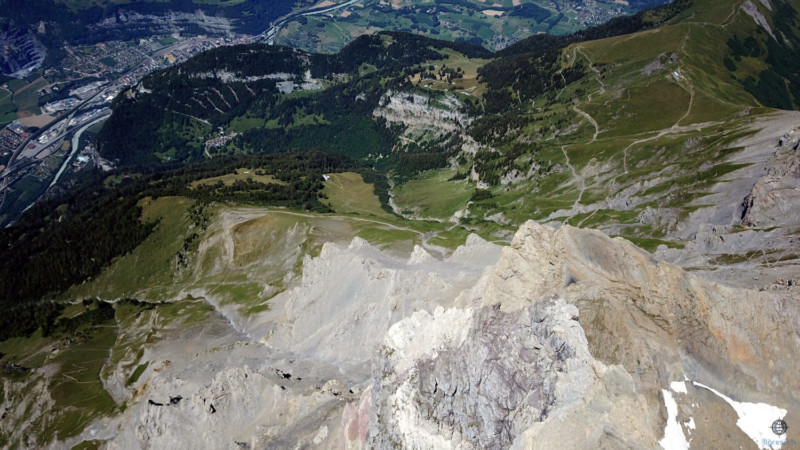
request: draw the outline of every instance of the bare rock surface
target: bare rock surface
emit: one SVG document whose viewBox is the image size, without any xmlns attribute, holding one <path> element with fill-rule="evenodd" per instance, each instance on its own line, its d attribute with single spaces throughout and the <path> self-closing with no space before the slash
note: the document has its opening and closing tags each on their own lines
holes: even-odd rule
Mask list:
<svg viewBox="0 0 800 450">
<path fill-rule="evenodd" d="M 752 449 L 774 420 L 785 415 L 788 421 L 800 413 L 798 363 L 800 309 L 791 291 L 781 289 L 758 291 L 734 288 L 708 281 L 658 259 L 621 238 L 610 238 L 601 232 L 564 226 L 558 230 L 529 221 L 518 230 L 510 246 L 502 248 L 474 236 L 446 259 L 435 258 L 419 246 L 408 255 L 388 254 L 355 237 L 349 244 L 327 243 L 317 257 L 305 257 L 302 278 L 290 289 L 274 297 L 270 311 L 232 319 L 222 314 L 195 325 L 203 329 L 162 329 L 160 342 L 144 348 L 150 364 L 137 382 L 127 388 L 117 381 L 115 398 L 125 398 L 128 408 L 116 418 L 98 420 L 67 446 L 85 439 L 102 439 L 106 448 L 459 448 L 655 448 L 675 445 Z"/>
<path fill-rule="evenodd" d="M 404 126 L 404 130 L 400 138 L 404 144 L 421 144 L 432 139 L 439 140 L 451 134 L 459 135 L 459 144 L 463 153 L 474 154 L 481 148 L 486 147 L 473 139 L 466 131 L 466 127 L 474 120 L 462 111 L 462 102 L 455 95 L 450 93 L 435 97 L 418 93 L 411 94 L 388 90 L 381 98 L 379 106 L 373 111 L 373 117 L 384 119 L 388 125 L 392 124 Z"/>
<path fill-rule="evenodd" d="M 585 335 L 578 321 L 578 309 L 558 298 L 548 298 L 518 312 L 505 313 L 496 305 L 483 307 L 475 311 L 454 309 L 433 314 L 419 313 L 393 327 L 388 334 L 376 377 L 380 377 L 380 390 L 372 400 L 379 407 L 370 430 L 368 448 L 506 448 L 540 440 L 547 434 L 547 427 L 538 426 L 574 413 L 592 410 L 600 414 L 625 414 L 622 409 L 633 406 L 640 410 L 645 406 L 644 397 L 636 393 L 630 376 L 618 367 L 610 368 L 591 357 Z M 655 441 L 657 434 L 657 412 L 649 416 L 649 424 L 631 435 L 613 424 L 609 427 L 631 445 Z M 582 438 L 572 441 L 587 443 L 606 431 L 594 426 L 586 440 Z M 454 318 L 465 325 L 452 333 Z M 585 400 L 593 403 L 588 409 Z"/>
<path fill-rule="evenodd" d="M 663 440 L 669 412 L 667 402 L 675 401 L 684 416 L 679 438 L 727 446 L 753 444 L 753 439 L 737 425 L 736 414 L 722 399 L 694 391 L 679 395 L 669 388 L 677 380 L 699 380 L 739 402 L 767 403 L 789 411 L 798 411 L 796 360 L 786 357 L 783 349 L 795 348 L 800 339 L 793 325 L 799 317 L 796 299 L 783 293 L 746 291 L 705 281 L 659 260 L 621 239 L 611 239 L 599 232 L 565 227 L 557 231 L 531 222 L 522 227 L 495 267 L 478 282 L 473 290 L 459 297 L 458 309 L 417 314 L 394 325 L 386 338 L 370 395 L 374 413 L 363 441 L 367 447 L 452 448 L 502 448 L 512 444 L 517 448 L 549 448 L 553 446 L 616 448 L 655 448 Z M 707 423 L 692 434 L 686 416 L 702 415 Z M 759 417 L 767 429 L 775 417 Z M 472 429 L 494 430 L 483 434 Z"/>
<path fill-rule="evenodd" d="M 376 117 L 382 117 L 389 122 L 400 123 L 416 131 L 433 129 L 441 133 L 461 130 L 473 120 L 459 111 L 461 104 L 455 95 L 449 94 L 440 99 L 434 99 L 429 96 L 415 93 L 411 94 L 396 92 L 388 90 L 381 99 L 381 106 L 372 113 Z"/>
<path fill-rule="evenodd" d="M 146 347 L 143 358 L 151 362 L 138 381 L 127 389 L 121 377 L 112 375 L 107 383 L 118 399 L 132 404 L 120 417 L 96 422 L 75 440 L 104 438 L 108 448 L 280 448 L 317 444 L 329 448 L 338 442 L 343 412 L 348 402 L 358 400 L 361 390 L 371 382 L 371 366 L 384 336 L 392 324 L 418 311 L 432 310 L 439 305 L 451 307 L 460 292 L 472 286 L 485 270 L 498 260 L 502 248 L 473 235 L 447 259 L 436 259 L 419 246 L 408 257 L 383 252 L 357 237 L 348 244 L 327 242 L 317 258 L 305 257 L 302 277 L 296 286 L 271 299 L 271 310 L 244 318 L 234 309 L 205 298 L 218 312 L 214 319 L 190 328 L 175 327 L 161 331 L 159 343 Z M 222 247 L 233 254 L 238 251 L 235 239 Z M 277 240 L 271 250 L 281 252 L 289 249 Z M 224 233 L 214 239 L 225 239 Z"/>
<path fill-rule="evenodd" d="M 660 258 L 700 272 L 704 277 L 739 287 L 756 287 L 767 288 L 780 278 L 792 278 L 800 269 L 800 230 L 796 225 L 800 219 L 800 113 L 786 111 L 755 119 L 751 127 L 754 132 L 731 145 L 742 148 L 725 162 L 743 165 L 711 188 L 709 194 L 693 202 L 694 211 L 684 220 L 677 220 L 666 210 L 642 217 L 644 223 L 658 224 L 657 221 L 670 221 L 671 239 L 687 242 L 684 249 L 659 249 L 655 254 Z"/>
</svg>

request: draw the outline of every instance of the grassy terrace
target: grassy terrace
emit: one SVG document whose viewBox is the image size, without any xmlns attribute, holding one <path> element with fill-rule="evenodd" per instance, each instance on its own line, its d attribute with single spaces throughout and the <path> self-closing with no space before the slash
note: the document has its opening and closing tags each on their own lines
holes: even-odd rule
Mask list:
<svg viewBox="0 0 800 450">
<path fill-rule="evenodd" d="M 478 69 L 482 66 L 486 64 L 489 60 L 477 58 L 469 58 L 454 50 L 450 49 L 444 49 L 439 51 L 443 55 L 443 59 L 429 61 L 425 64 L 432 65 L 438 70 L 443 66 L 453 69 L 461 68 L 463 74 L 463 78 L 455 79 L 452 84 L 448 84 L 447 82 L 430 78 L 424 78 L 419 74 L 413 76 L 409 78 L 414 85 L 436 90 L 456 90 L 468 95 L 479 97 L 486 91 L 486 86 L 478 81 Z"/>
<path fill-rule="evenodd" d="M 447 181 L 454 173 L 449 170 L 436 171 L 432 170 L 424 173 L 396 189 L 394 201 L 404 214 L 409 214 L 440 219 L 448 219 L 457 211 L 464 207 L 474 191 L 474 186 L 465 180 L 455 181 Z"/>
<path fill-rule="evenodd" d="M 227 186 L 233 185 L 234 182 L 239 181 L 253 180 L 253 181 L 267 184 L 272 183 L 281 184 L 285 184 L 284 182 L 273 177 L 273 176 L 264 174 L 260 175 L 253 169 L 245 168 L 236 169 L 236 173 L 223 175 L 221 176 L 208 178 L 192 182 L 190 186 L 194 188 L 201 185 L 213 185 L 221 182 Z"/>
<path fill-rule="evenodd" d="M 335 214 L 314 214 L 286 209 L 268 209 L 245 206 L 209 205 L 205 213 L 212 219 L 206 232 L 196 228 L 192 218 L 193 201 L 182 197 L 166 197 L 142 200 L 143 221 L 159 223 L 156 230 L 134 251 L 117 259 L 97 278 L 68 290 L 63 299 L 76 299 L 97 296 L 101 298 L 136 298 L 157 301 L 172 300 L 188 289 L 201 290 L 225 304 L 232 303 L 244 308 L 263 308 L 269 298 L 286 288 L 286 279 L 299 275 L 304 255 L 316 256 L 324 242 L 348 243 L 353 236 L 358 236 L 379 247 L 393 251 L 410 252 L 414 245 L 430 239 L 430 244 L 450 248 L 463 244 L 470 231 L 452 223 L 423 220 L 405 220 L 382 209 L 372 185 L 365 183 L 358 173 L 332 174 L 322 191 Z M 411 193 L 429 191 L 428 210 L 446 218 L 465 204 L 472 192 L 466 182 L 447 182 L 447 172 L 433 172 L 410 184 Z M 248 174 L 241 172 L 200 182 L 204 183 L 230 182 Z M 193 233 L 200 233 L 201 247 L 186 243 Z M 492 237 L 481 227 L 471 227 L 488 239 Z M 436 196 L 442 189 L 450 189 L 450 196 Z"/>
<path fill-rule="evenodd" d="M 373 186 L 364 182 L 362 176 L 356 173 L 343 173 L 339 174 L 331 174 L 329 180 L 325 182 L 325 186 L 322 192 L 328 199 L 327 204 L 338 213 L 362 215 L 385 219 L 394 220 L 393 216 L 382 209 L 380 202 L 375 194 Z"/>
</svg>

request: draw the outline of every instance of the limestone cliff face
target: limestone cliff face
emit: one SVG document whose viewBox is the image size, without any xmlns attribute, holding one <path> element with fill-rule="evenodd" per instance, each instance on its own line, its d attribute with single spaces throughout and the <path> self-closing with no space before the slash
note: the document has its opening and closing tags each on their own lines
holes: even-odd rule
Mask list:
<svg viewBox="0 0 800 450">
<path fill-rule="evenodd" d="M 591 399 L 596 413 L 618 413 L 625 408 L 642 411 L 646 406 L 643 396 L 635 392 L 631 377 L 618 367 L 611 368 L 595 360 L 589 352 L 587 340 L 579 323 L 578 309 L 558 298 L 547 298 L 527 308 L 512 313 L 502 312 L 498 305 L 436 312 L 432 315 L 419 313 L 393 327 L 387 336 L 376 375 L 380 381 L 374 387 L 372 400 L 377 405 L 367 443 L 370 448 L 505 448 L 524 445 L 527 433 L 534 436 L 540 433 L 531 427 L 565 417 L 578 410 L 585 415 L 584 400 Z M 628 433 L 624 422 L 602 424 L 616 430 L 613 434 L 625 437 L 614 443 L 652 444 L 658 435 L 657 414 L 650 414 L 636 421 L 637 433 Z M 598 440 L 605 429 L 594 427 L 587 438 Z"/>
<path fill-rule="evenodd" d="M 795 347 L 799 341 L 794 325 L 800 317 L 796 302 L 787 295 L 730 288 L 695 277 L 675 266 L 661 262 L 621 238 L 612 239 L 599 232 L 566 227 L 557 231 L 529 222 L 517 234 L 511 246 L 506 249 L 489 282 L 487 292 L 476 298 L 484 304 L 497 302 L 507 311 L 517 310 L 544 296 L 559 295 L 578 307 L 592 354 L 607 363 L 623 364 L 629 372 L 642 372 L 643 387 L 655 388 L 665 381 L 666 370 L 655 361 L 694 360 L 689 375 L 697 375 L 707 369 L 716 376 L 728 378 L 746 392 L 749 382 L 771 379 L 773 374 L 785 382 L 771 386 L 777 397 L 790 394 L 800 380 L 789 375 L 791 369 L 765 368 L 767 362 L 783 360 L 782 349 Z M 762 383 L 753 383 L 748 389 L 763 389 Z"/>
<path fill-rule="evenodd" d="M 381 106 L 372 113 L 376 117 L 382 117 L 390 122 L 403 124 L 412 128 L 434 129 L 438 132 L 449 132 L 461 130 L 472 121 L 468 116 L 459 112 L 461 105 L 456 96 L 448 94 L 441 98 L 436 98 L 416 93 L 405 93 L 388 90 L 381 99 Z"/>
<path fill-rule="evenodd" d="M 191 26 L 199 27 L 210 33 L 228 34 L 232 31 L 233 25 L 229 19 L 223 17 L 206 15 L 200 10 L 192 13 L 186 12 L 169 12 L 163 15 L 143 14 L 133 11 L 122 9 L 113 16 L 97 23 L 95 27 L 110 29 L 122 27 L 146 27 L 155 31 L 160 30 L 173 31 Z"/>
<path fill-rule="evenodd" d="M 416 93 L 400 92 L 389 90 L 382 96 L 379 106 L 373 111 L 373 117 L 385 119 L 388 124 L 399 124 L 405 128 L 400 138 L 403 145 L 414 144 L 423 146 L 427 142 L 438 142 L 447 137 L 454 135 L 459 136 L 461 151 L 474 154 L 482 146 L 464 131 L 473 119 L 466 114 L 461 112 L 462 103 L 455 95 L 447 93 L 437 97 Z"/>
<path fill-rule="evenodd" d="M 742 223 L 746 226 L 764 228 L 779 226 L 790 226 L 800 220 L 800 211 L 797 210 L 797 206 L 800 202 L 800 137 L 791 136 L 795 141 L 781 141 L 781 147 L 785 147 L 782 155 L 769 167 L 765 168 L 765 175 L 757 180 L 750 193 L 743 201 Z"/>
<path fill-rule="evenodd" d="M 384 341 L 371 390 L 363 394 L 361 404 L 371 404 L 369 425 L 360 436 L 349 435 L 346 445 L 369 448 L 550 448 L 557 445 L 615 448 L 657 448 L 670 418 L 666 402 L 673 401 L 668 387 L 689 378 L 742 402 L 766 402 L 794 413 L 798 412 L 798 361 L 785 355 L 796 352 L 800 339 L 794 325 L 800 317 L 796 300 L 784 294 L 733 289 L 701 280 L 674 266 L 660 262 L 623 239 L 612 239 L 598 232 L 567 227 L 557 230 L 529 222 L 519 230 L 511 246 L 504 249 L 500 261 L 469 291 L 460 296 L 454 309 L 416 313 L 393 326 Z M 678 403 L 684 419 L 681 438 L 704 445 L 730 445 L 731 436 L 743 446 L 755 440 L 736 425 L 735 415 L 716 397 L 678 388 Z M 703 426 L 694 430 L 694 416 L 705 417 Z M 761 417 L 766 429 L 775 418 Z M 345 425 L 355 420 L 345 413 Z"/>
</svg>

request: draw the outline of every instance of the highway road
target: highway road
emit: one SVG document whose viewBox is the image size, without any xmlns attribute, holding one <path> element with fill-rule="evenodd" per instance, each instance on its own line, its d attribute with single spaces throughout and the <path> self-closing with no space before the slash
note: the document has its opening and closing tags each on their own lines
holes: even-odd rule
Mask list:
<svg viewBox="0 0 800 450">
<path fill-rule="evenodd" d="M 349 0 L 343 3 L 327 7 L 316 9 L 309 9 L 289 14 L 276 20 L 270 28 L 261 34 L 257 39 L 272 45 L 274 43 L 274 39 L 280 29 L 287 23 L 299 17 L 304 16 L 318 15 L 336 11 L 364 0 Z"/>
</svg>

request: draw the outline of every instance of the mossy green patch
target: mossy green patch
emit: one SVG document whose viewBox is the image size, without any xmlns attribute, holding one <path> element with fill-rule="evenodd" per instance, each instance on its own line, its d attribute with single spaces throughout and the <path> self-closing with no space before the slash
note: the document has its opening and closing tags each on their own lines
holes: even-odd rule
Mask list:
<svg viewBox="0 0 800 450">
<path fill-rule="evenodd" d="M 450 249 L 454 249 L 465 244 L 467 237 L 473 232 L 463 227 L 456 227 L 439 233 L 428 241 L 429 244 L 434 245 Z"/>
<path fill-rule="evenodd" d="M 397 249 L 399 244 L 406 243 L 407 250 L 411 248 L 411 243 L 419 243 L 419 234 L 409 231 L 396 229 L 386 226 L 375 224 L 364 223 L 355 226 L 356 232 L 358 236 L 379 248 L 390 246 Z"/>
<path fill-rule="evenodd" d="M 9 339 L 0 343 L 0 353 L 3 353 L 5 361 L 31 368 L 41 367 L 45 361 L 48 351 L 52 349 L 54 341 L 53 337 L 46 337 L 42 335 L 42 330 L 38 329 L 34 334 L 27 338 L 19 337 Z"/>
<path fill-rule="evenodd" d="M 144 363 L 137 366 L 137 367 L 126 381 L 126 386 L 129 386 L 137 382 L 140 377 L 144 372 L 148 366 L 149 362 Z"/>
<path fill-rule="evenodd" d="M 13 79 L 8 81 L 7 85 L 10 90 L 15 92 L 18 91 L 29 84 L 28 83 L 27 81 L 23 79 Z"/>
<path fill-rule="evenodd" d="M 188 298 L 180 301 L 161 305 L 157 310 L 159 318 L 162 318 L 166 323 L 177 322 L 188 325 L 202 323 L 215 313 L 215 308 L 201 299 L 196 299 Z"/>
<path fill-rule="evenodd" d="M 98 450 L 103 441 L 92 440 L 90 441 L 84 441 L 80 443 L 73 446 L 71 450 Z"/>
<path fill-rule="evenodd" d="M 245 117 L 237 117 L 230 122 L 229 129 L 238 133 L 242 133 L 252 129 L 264 127 L 265 122 L 263 118 Z"/>
</svg>

